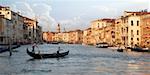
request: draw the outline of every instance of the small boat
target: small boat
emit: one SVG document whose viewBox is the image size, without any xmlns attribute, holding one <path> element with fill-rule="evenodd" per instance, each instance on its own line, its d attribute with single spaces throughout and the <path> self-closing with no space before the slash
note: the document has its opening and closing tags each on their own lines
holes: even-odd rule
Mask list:
<svg viewBox="0 0 150 75">
<path fill-rule="evenodd" d="M 98 43 L 96 44 L 96 48 L 108 48 L 109 47 L 108 43 L 104 42 L 100 43 Z"/>
<path fill-rule="evenodd" d="M 125 49 L 126 48 L 122 45 L 116 50 L 119 52 L 123 52 Z"/>
<path fill-rule="evenodd" d="M 0 48 L 0 53 L 6 52 L 11 50 L 10 49 L 6 47 L 7 48 Z"/>
<path fill-rule="evenodd" d="M 117 49 L 118 52 L 123 52 L 125 50 L 121 49 Z"/>
<path fill-rule="evenodd" d="M 47 42 L 47 44 L 59 44 L 59 42 L 55 41 L 51 42 Z"/>
<path fill-rule="evenodd" d="M 130 51 L 142 52 L 150 52 L 150 50 L 148 49 L 144 49 L 139 47 L 135 47 L 130 49 L 132 50 Z"/>
<path fill-rule="evenodd" d="M 9 52 L 10 50 L 10 48 L 6 46 L 5 48 L 5 46 L 0 48 L 0 53 Z M 11 49 L 15 49 L 21 46 L 19 45 L 13 45 L 12 44 Z"/>
<path fill-rule="evenodd" d="M 59 44 L 59 42 L 53 42 L 50 44 Z"/>
<path fill-rule="evenodd" d="M 27 48 L 27 54 L 35 59 L 39 59 L 48 58 L 56 58 L 63 57 L 69 54 L 69 51 L 60 53 L 56 53 L 48 54 L 43 54 L 32 52 L 30 52 Z"/>
</svg>

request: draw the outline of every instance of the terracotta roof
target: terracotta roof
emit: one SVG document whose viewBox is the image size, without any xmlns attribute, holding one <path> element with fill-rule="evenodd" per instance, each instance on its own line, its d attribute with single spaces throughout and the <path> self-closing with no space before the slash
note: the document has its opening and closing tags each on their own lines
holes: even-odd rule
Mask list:
<svg viewBox="0 0 150 75">
<path fill-rule="evenodd" d="M 87 30 L 91 30 L 91 28 L 86 28 L 88 29 L 84 29 Z"/>
<path fill-rule="evenodd" d="M 32 19 L 31 19 L 27 17 L 23 16 L 24 19 L 34 21 L 36 20 Z"/>
<path fill-rule="evenodd" d="M 126 11 L 126 13 L 132 13 L 138 15 L 143 15 L 150 14 L 150 12 L 136 12 Z"/>
<path fill-rule="evenodd" d="M 101 20 L 103 21 L 110 22 L 114 22 L 116 20 L 114 19 L 109 19 L 105 18 Z"/>
<path fill-rule="evenodd" d="M 112 22 L 116 21 L 114 20 L 116 19 L 105 18 L 101 19 L 94 20 L 91 22 L 101 21 Z"/>
</svg>

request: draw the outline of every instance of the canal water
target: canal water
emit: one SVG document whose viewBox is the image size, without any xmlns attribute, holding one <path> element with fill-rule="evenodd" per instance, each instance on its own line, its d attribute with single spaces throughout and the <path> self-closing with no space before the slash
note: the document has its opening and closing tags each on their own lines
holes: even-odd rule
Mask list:
<svg viewBox="0 0 150 75">
<path fill-rule="evenodd" d="M 59 46 L 63 49 L 65 49 L 61 52 L 69 50 L 70 51 L 69 55 L 63 58 L 59 58 L 39 59 L 33 59 L 29 56 L 28 56 L 26 52 L 26 48 L 32 49 L 30 45 L 21 46 L 20 48 L 15 49 L 12 56 L 10 58 L 8 52 L 1 54 L 0 55 L 0 75 L 150 75 L 150 54 L 148 53 L 127 52 L 120 53 L 116 51 L 106 48 L 96 48 L 92 46 L 75 45 L 65 44 L 51 45 L 53 44 L 41 44 L 43 45 L 38 45 L 38 48 L 35 50 L 38 51 L 39 50 L 44 53 L 52 53 L 56 52 Z"/>
</svg>

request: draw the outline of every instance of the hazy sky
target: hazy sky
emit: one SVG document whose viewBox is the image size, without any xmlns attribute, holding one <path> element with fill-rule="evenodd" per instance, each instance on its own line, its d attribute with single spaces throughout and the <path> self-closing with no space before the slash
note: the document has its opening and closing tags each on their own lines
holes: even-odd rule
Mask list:
<svg viewBox="0 0 150 75">
<path fill-rule="evenodd" d="M 30 18 L 37 18 L 39 22 L 39 25 L 42 26 L 44 31 L 55 31 L 56 29 L 57 23 L 60 23 L 62 28 L 61 27 L 62 31 L 65 27 L 66 30 L 85 29 L 89 27 L 90 27 L 90 21 L 100 18 L 116 18 L 122 15 L 124 11 L 139 11 L 143 9 L 148 9 L 150 12 L 150 0 L 0 0 L 0 5 L 6 6 L 10 6 L 12 10 L 16 11 L 17 12 L 19 11 L 21 14 Z"/>
</svg>

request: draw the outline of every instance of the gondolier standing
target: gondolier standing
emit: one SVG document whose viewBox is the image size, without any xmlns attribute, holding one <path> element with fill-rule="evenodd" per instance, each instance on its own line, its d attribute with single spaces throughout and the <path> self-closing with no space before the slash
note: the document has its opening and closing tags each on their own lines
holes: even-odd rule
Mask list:
<svg viewBox="0 0 150 75">
<path fill-rule="evenodd" d="M 34 52 L 35 48 L 35 46 L 38 47 L 35 43 L 32 45 L 32 52 Z"/>
</svg>

